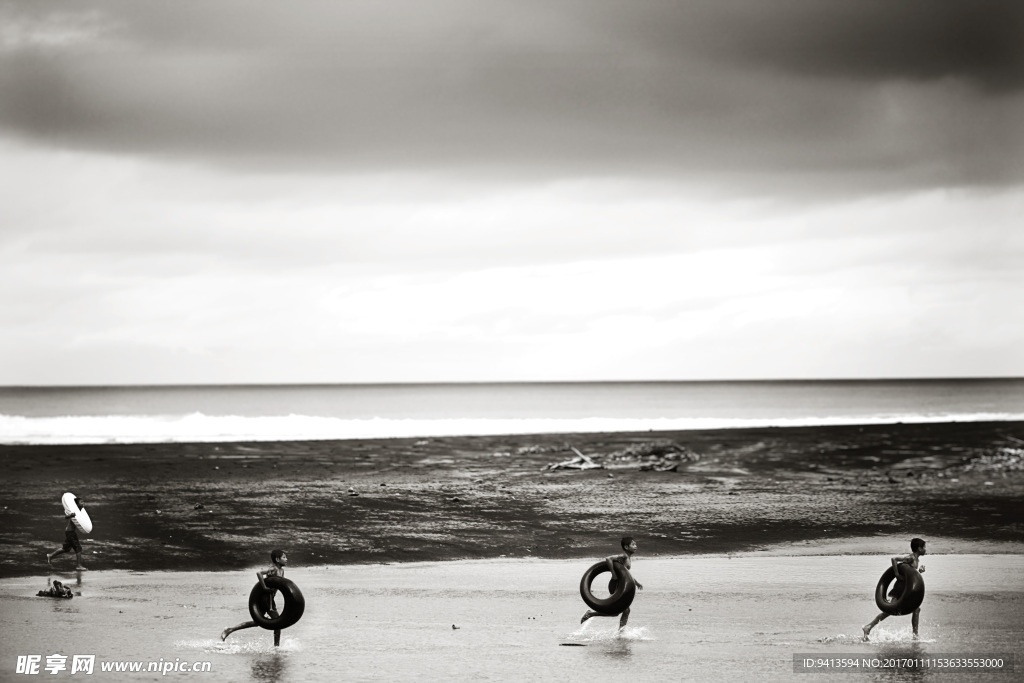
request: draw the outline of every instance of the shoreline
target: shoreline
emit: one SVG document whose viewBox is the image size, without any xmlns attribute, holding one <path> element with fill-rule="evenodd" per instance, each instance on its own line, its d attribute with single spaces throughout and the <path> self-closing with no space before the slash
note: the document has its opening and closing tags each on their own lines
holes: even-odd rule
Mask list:
<svg viewBox="0 0 1024 683">
<path fill-rule="evenodd" d="M 144 572 L 120 569 L 91 572 L 69 582 L 76 597 L 70 601 L 41 600 L 33 596 L 43 580 L 25 577 L 0 579 L 0 628 L 8 635 L 3 648 L 13 669 L 15 655 L 93 654 L 99 679 L 128 680 L 109 666 L 116 662 L 206 662 L 218 680 L 289 680 L 329 683 L 336 680 L 393 680 L 397 678 L 507 680 L 509 661 L 522 661 L 516 673 L 527 680 L 606 680 L 628 675 L 635 680 L 700 679 L 792 678 L 794 652 L 823 657 L 919 657 L 951 652 L 1021 657 L 1024 555 L 930 555 L 926 577 L 928 591 L 920 622 L 921 638 L 912 637 L 910 616 L 886 620 L 865 643 L 861 626 L 877 613 L 872 589 L 889 558 L 878 556 L 773 557 L 754 552 L 742 557 L 641 558 L 634 570 L 645 585 L 632 602 L 628 627 L 620 632 L 616 619 L 579 620 L 586 607 L 577 590 L 581 574 L 593 560 L 496 559 L 365 566 L 348 565 L 288 566 L 288 577 L 301 588 L 308 606 L 301 621 L 283 632 L 279 649 L 266 629 L 247 629 L 221 641 L 220 631 L 247 618 L 246 599 L 256 579 L 249 571 L 207 572 Z M 973 680 L 960 669 L 943 674 L 952 681 Z M 159 668 L 141 681 L 163 679 Z M 991 679 L 1013 680 L 1009 670 Z"/>
<path fill-rule="evenodd" d="M 889 556 L 902 554 L 902 545 L 908 545 L 905 538 L 893 536 L 836 539 L 834 544 L 809 548 L 802 546 L 800 542 L 776 544 L 768 548 L 720 553 L 645 554 L 641 551 L 633 556 L 638 568 L 656 563 L 663 565 L 677 562 L 746 561 L 789 561 L 808 560 L 829 562 L 841 559 L 876 562 L 884 569 L 888 567 Z M 573 566 L 575 570 L 602 558 L 575 557 L 494 556 L 437 560 L 385 561 L 339 564 L 324 563 L 299 565 L 289 562 L 287 569 L 289 578 L 320 574 L 325 572 L 380 569 L 415 572 L 449 566 L 472 567 L 503 566 Z M 932 565 L 946 557 L 959 562 L 967 558 L 1003 558 L 1008 562 L 1021 562 L 1010 558 L 1024 557 L 1024 543 L 990 543 L 958 538 L 934 536 L 928 539 L 929 551 L 924 562 Z M 77 575 L 77 583 L 81 584 L 91 577 L 150 577 L 164 574 L 198 576 L 213 574 L 248 582 L 251 572 L 264 568 L 268 563 L 256 562 L 240 569 L 200 568 L 158 569 L 112 568 L 92 569 L 83 573 L 72 568 L 54 569 L 44 573 L 52 577 Z M 0 577 L 0 589 L 36 580 L 31 574 Z M 986 590 L 977 584 L 960 590 Z M 1024 585 L 1013 587 L 1013 592 L 1024 594 Z"/>
<path fill-rule="evenodd" d="M 886 564 L 889 557 L 909 552 L 909 538 L 893 535 L 839 537 L 818 543 L 807 541 L 782 542 L 760 548 L 723 552 L 661 553 L 644 553 L 642 549 L 634 557 L 634 562 L 645 563 L 656 560 L 660 562 L 719 560 L 736 560 L 816 558 L 821 559 L 878 557 Z M 456 564 L 464 565 L 558 563 L 592 562 L 603 558 L 599 556 L 571 556 L 497 555 L 493 556 L 396 561 L 371 560 L 341 564 L 321 563 L 299 565 L 290 561 L 287 570 L 291 573 L 319 572 L 345 568 L 403 567 L 410 569 Z M 927 540 L 929 549 L 927 562 L 933 562 L 936 557 L 995 556 L 1024 556 L 1024 542 L 1001 542 L 931 535 Z M 90 569 L 85 573 L 77 572 L 72 565 L 52 568 L 42 574 L 86 577 L 121 572 L 129 575 L 172 574 L 190 574 L 254 572 L 269 565 L 269 560 L 263 562 L 258 560 L 240 568 L 190 567 L 140 570 L 132 567 Z M 1 576 L 0 581 L 27 579 L 33 574 Z"/>
<path fill-rule="evenodd" d="M 1017 439 L 1024 437 L 1024 422 L 960 422 L 647 432 L 474 436 L 418 439 L 52 446 L 0 446 L 9 494 L 0 515 L 0 541 L 9 549 L 0 563 L 0 577 L 29 576 L 48 572 L 43 555 L 62 544 L 63 524 L 59 496 L 68 489 L 85 500 L 96 527 L 92 535 L 81 534 L 85 565 L 91 569 L 188 570 L 232 570 L 261 565 L 272 547 L 285 547 L 297 565 L 390 563 L 507 557 L 569 559 L 604 556 L 615 551 L 620 535 L 636 536 L 642 557 L 766 552 L 775 545 L 824 547 L 851 539 L 878 539 L 878 554 L 897 552 L 888 539 L 909 537 L 969 539 L 998 548 L 1024 543 L 1024 512 L 1018 504 L 1024 489 Z M 603 469 L 545 470 L 548 465 L 573 459 L 575 447 Z M 65 555 L 55 561 L 56 572 L 73 571 L 74 557 Z"/>
</svg>

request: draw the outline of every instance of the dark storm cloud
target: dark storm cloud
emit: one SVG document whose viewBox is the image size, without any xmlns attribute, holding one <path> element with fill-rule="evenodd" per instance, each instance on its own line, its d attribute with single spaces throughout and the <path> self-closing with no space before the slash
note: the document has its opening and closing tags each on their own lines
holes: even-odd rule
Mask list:
<svg viewBox="0 0 1024 683">
<path fill-rule="evenodd" d="M 785 45 L 791 48 L 775 52 L 762 33 L 760 44 L 751 40 L 751 55 L 777 61 L 790 68 L 828 76 L 844 74 L 865 79 L 904 78 L 924 81 L 951 78 L 996 91 L 1020 91 L 1024 86 L 1024 4 L 1011 0 L 959 0 L 951 2 L 916 1 L 900 2 L 883 1 L 848 3 L 830 11 L 827 2 L 809 5 L 807 14 L 786 37 Z"/>
<path fill-rule="evenodd" d="M 747 182 L 805 182 L 880 187 L 1017 183 L 1024 177 L 1022 133 L 1021 4 L 991 0 L 924 2 L 753 0 L 726 2 L 431 2 L 172 3 L 131 1 L 94 3 L 78 18 L 64 2 L 6 6 L 0 54 L 0 126 L 9 133 L 54 145 L 283 171 L 455 170 L 466 167 L 535 174 L 673 175 Z"/>
<path fill-rule="evenodd" d="M 846 78 L 873 81 L 892 79 L 930 81 L 950 78 L 993 91 L 1018 91 L 1024 88 L 1024 4 L 1013 0 L 778 0 L 767 2 L 744 0 L 730 2 L 705 1 L 662 4 L 660 12 L 633 12 L 633 4 L 624 4 L 614 12 L 614 26 L 628 33 L 638 46 L 647 45 L 666 55 L 676 53 L 682 60 L 700 53 L 748 67 L 761 67 L 828 78 Z"/>
</svg>

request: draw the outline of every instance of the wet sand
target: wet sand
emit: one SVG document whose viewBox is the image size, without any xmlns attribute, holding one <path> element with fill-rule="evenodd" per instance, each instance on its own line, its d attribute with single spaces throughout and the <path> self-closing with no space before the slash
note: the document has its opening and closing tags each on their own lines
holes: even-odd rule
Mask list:
<svg viewBox="0 0 1024 683">
<path fill-rule="evenodd" d="M 101 673 L 99 666 L 115 662 L 210 662 L 210 674 L 167 674 L 178 680 L 259 681 L 483 680 L 570 681 L 619 680 L 852 680 L 849 675 L 793 674 L 793 654 L 806 653 L 818 657 L 908 658 L 958 653 L 962 656 L 1013 655 L 1021 663 L 1024 647 L 1024 554 L 943 554 L 959 542 L 938 536 L 929 541 L 933 553 L 925 558 L 927 592 L 921 615 L 921 639 L 913 641 L 909 617 L 891 617 L 876 628 L 870 643 L 861 642 L 860 627 L 876 614 L 872 587 L 889 560 L 883 555 L 798 556 L 799 549 L 786 546 L 762 552 L 663 558 L 637 557 L 633 572 L 646 588 L 637 594 L 626 631 L 617 635 L 617 619 L 594 618 L 581 627 L 578 620 L 586 608 L 578 594 L 578 579 L 592 560 L 505 559 L 382 565 L 292 566 L 287 573 L 305 594 L 306 611 L 299 623 L 283 632 L 281 648 L 273 649 L 271 632 L 260 629 L 241 630 L 222 643 L 218 632 L 248 618 L 244 602 L 255 579 L 251 572 L 144 572 L 113 570 L 64 575 L 78 595 L 69 601 L 31 597 L 44 581 L 37 577 L 0 579 L 0 680 L 13 679 L 16 655 L 39 654 L 96 654 L 96 680 L 167 681 L 160 673 Z M 1019 681 L 1019 669 L 1013 673 L 875 672 L 867 680 Z M 864 552 L 874 540 L 887 549 L 902 539 L 884 537 L 849 547 Z M 78 678 L 65 671 L 53 678 Z"/>
<path fill-rule="evenodd" d="M 274 546 L 286 548 L 297 566 L 497 558 L 589 558 L 614 552 L 619 535 L 635 535 L 645 556 L 743 552 L 785 544 L 827 554 L 844 539 L 866 537 L 961 539 L 943 552 L 1001 552 L 1024 541 L 1023 474 L 1024 423 L 998 422 L 720 430 L 661 433 L 495 436 L 386 440 L 83 446 L 0 446 L 0 460 L 6 485 L 0 518 L 0 577 L 43 576 L 47 570 L 44 556 L 64 540 L 60 494 L 69 489 L 84 499 L 95 524 L 94 534 L 82 536 L 86 565 L 94 570 L 232 570 L 260 564 Z M 604 469 L 544 471 L 547 465 L 574 457 L 570 446 L 593 458 Z M 54 562 L 59 569 L 71 569 L 74 557 L 65 555 Z M 676 471 L 641 471 L 644 465 L 678 466 Z M 877 554 L 901 551 L 879 540 Z M 688 454 L 674 463 L 657 453 Z"/>
</svg>

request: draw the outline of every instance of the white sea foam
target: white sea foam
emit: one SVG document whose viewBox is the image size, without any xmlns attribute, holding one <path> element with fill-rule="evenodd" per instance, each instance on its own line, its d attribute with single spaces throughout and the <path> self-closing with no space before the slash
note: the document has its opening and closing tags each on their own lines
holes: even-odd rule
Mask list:
<svg viewBox="0 0 1024 683">
<path fill-rule="evenodd" d="M 207 415 L 195 413 L 181 416 L 96 416 L 30 417 L 0 414 L 0 443 L 7 445 L 21 444 L 44 445 L 70 444 L 330 440 L 488 435 L 664 431 L 737 428 L 996 421 L 1024 421 L 1024 414 L 1006 413 L 944 414 L 939 415 L 911 414 L 863 416 L 735 419 L 723 418 L 608 418 L 602 417 L 547 419 L 538 418 L 518 419 L 350 419 L 297 415 L 257 417 Z"/>
<path fill-rule="evenodd" d="M 254 654 L 288 652 L 297 652 L 303 650 L 298 640 L 282 637 L 280 646 L 274 646 L 271 639 L 266 637 L 267 632 L 256 628 L 254 635 L 248 638 L 244 636 L 234 636 L 226 642 L 219 639 L 202 639 L 180 640 L 174 642 L 174 648 L 181 650 L 194 650 L 209 653 L 234 654 Z"/>
<path fill-rule="evenodd" d="M 595 617 L 585 622 L 567 637 L 573 642 L 582 644 L 614 641 L 618 640 L 635 641 L 650 641 L 655 640 L 650 634 L 648 628 L 642 626 L 636 627 L 627 625 L 623 630 L 618 628 L 618 616 L 610 618 Z M 602 623 L 606 621 L 610 623 L 607 625 Z"/>
<path fill-rule="evenodd" d="M 911 627 L 909 625 L 902 627 L 895 627 L 891 630 L 881 627 L 877 627 L 871 632 L 869 642 L 877 644 L 908 643 L 914 642 L 927 643 L 932 643 L 936 642 L 936 638 L 915 638 Z"/>
</svg>

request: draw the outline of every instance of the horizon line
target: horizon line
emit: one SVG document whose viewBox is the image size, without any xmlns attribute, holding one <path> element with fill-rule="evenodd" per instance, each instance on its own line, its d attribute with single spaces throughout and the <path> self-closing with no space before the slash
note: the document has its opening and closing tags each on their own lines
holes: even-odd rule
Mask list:
<svg viewBox="0 0 1024 683">
<path fill-rule="evenodd" d="M 366 382 L 248 382 L 214 383 L 68 384 L 0 384 L 0 390 L 35 389 L 172 389 L 209 388 L 358 387 L 382 387 L 524 385 L 647 384 L 747 384 L 770 383 L 852 383 L 895 382 L 1015 381 L 1023 380 L 1024 376 L 945 376 L 941 377 L 875 377 L 853 378 L 791 378 L 729 379 L 667 379 L 661 380 L 635 379 L 557 380 L 489 380 L 443 381 L 388 381 Z"/>
</svg>

